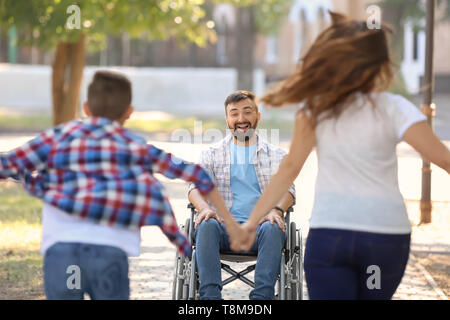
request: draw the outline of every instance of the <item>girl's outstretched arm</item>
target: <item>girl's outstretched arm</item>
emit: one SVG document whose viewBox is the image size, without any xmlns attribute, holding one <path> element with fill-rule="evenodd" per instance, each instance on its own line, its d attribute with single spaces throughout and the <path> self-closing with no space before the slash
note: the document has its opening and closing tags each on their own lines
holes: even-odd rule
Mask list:
<svg viewBox="0 0 450 320">
<path fill-rule="evenodd" d="M 403 137 L 403 140 L 413 147 L 417 151 L 424 157 L 433 163 L 445 170 L 450 174 L 450 151 L 439 139 L 433 132 L 429 125 L 425 122 L 418 122 L 407 129 Z"/>
</svg>

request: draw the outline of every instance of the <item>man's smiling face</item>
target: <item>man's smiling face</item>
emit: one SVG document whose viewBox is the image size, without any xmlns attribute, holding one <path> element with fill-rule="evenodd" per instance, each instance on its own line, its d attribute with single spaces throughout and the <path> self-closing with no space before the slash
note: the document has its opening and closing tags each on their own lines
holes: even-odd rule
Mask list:
<svg viewBox="0 0 450 320">
<path fill-rule="evenodd" d="M 257 127 L 258 123 L 260 119 L 260 114 L 258 111 L 256 106 L 252 100 L 247 98 L 227 105 L 227 113 L 225 119 L 229 128 L 237 139 L 242 142 L 247 141 L 253 136 Z"/>
</svg>

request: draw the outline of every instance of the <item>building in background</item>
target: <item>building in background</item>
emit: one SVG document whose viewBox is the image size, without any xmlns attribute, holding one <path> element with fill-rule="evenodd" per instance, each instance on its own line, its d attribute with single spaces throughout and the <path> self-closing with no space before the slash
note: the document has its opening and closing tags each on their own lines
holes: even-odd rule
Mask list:
<svg viewBox="0 0 450 320">
<path fill-rule="evenodd" d="M 403 60 L 401 64 L 401 69 L 407 90 L 412 94 L 418 94 L 423 84 L 423 78 L 425 69 L 425 49 L 426 43 L 425 30 L 415 31 L 411 22 L 407 22 L 404 27 L 404 45 Z M 435 26 L 435 42 L 434 59 L 435 81 L 435 93 L 450 93 L 450 22 L 446 21 L 439 21 L 444 13 L 442 6 L 436 15 L 438 21 Z M 422 23 L 425 27 L 425 18 Z"/>
<path fill-rule="evenodd" d="M 374 4 L 375 0 L 319 0 L 313 1 L 295 0 L 289 16 L 285 21 L 278 36 L 266 39 L 266 45 L 261 45 L 260 51 L 266 50 L 266 57 L 271 57 L 265 60 L 266 76 L 268 80 L 277 80 L 286 77 L 315 38 L 330 22 L 327 11 L 331 10 L 345 14 L 355 19 L 364 20 L 368 18 L 367 7 Z M 411 22 L 406 22 L 403 27 L 403 57 L 400 64 L 400 68 L 405 84 L 405 88 L 409 93 L 414 95 L 419 93 L 421 88 L 425 62 L 425 31 L 415 31 Z M 442 6 L 438 8 L 435 35 L 434 63 L 436 82 L 435 89 L 436 93 L 450 93 L 450 21 L 438 21 L 443 15 L 446 8 Z M 422 25 L 425 26 L 425 18 Z"/>
</svg>

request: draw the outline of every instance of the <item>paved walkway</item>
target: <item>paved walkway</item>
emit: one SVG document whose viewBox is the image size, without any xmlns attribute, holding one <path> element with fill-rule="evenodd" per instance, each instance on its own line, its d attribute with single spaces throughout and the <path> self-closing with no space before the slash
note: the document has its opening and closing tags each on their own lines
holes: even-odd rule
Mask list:
<svg viewBox="0 0 450 320">
<path fill-rule="evenodd" d="M 147 227 L 142 230 L 141 256 L 130 259 L 131 299 L 171 299 L 171 285 L 173 280 L 175 249 L 157 227 Z M 429 274 L 416 260 L 412 254 L 410 258 L 408 264 L 405 275 L 393 299 L 447 299 L 443 292 L 438 288 Z M 308 221 L 312 206 L 315 179 L 317 172 L 315 155 L 311 155 L 300 175 L 296 180 L 297 196 L 297 205 L 292 219 L 304 230 L 308 230 Z M 406 200 L 420 200 L 420 176 L 421 160 L 415 152 L 405 144 L 401 144 L 398 149 L 399 159 L 399 181 L 400 189 Z M 443 219 L 444 232 L 439 226 L 437 231 L 430 227 L 420 228 L 415 226 L 413 232 L 412 251 L 434 251 L 450 253 L 450 242 L 448 234 L 448 213 L 439 215 L 436 219 Z M 166 186 L 178 223 L 184 223 L 188 216 L 186 195 L 187 185 L 180 180 L 170 181 L 161 179 Z M 450 202 L 450 194 L 447 189 L 450 184 L 450 177 L 442 170 L 433 166 L 432 187 L 432 200 L 437 201 Z M 188 144 L 155 142 L 155 145 L 178 156 L 190 161 L 195 161 L 201 149 L 206 146 Z M 249 288 L 235 282 L 224 288 L 223 293 L 224 299 L 248 299 Z M 0 152 L 9 150 L 27 141 L 32 137 L 26 136 L 0 137 Z M 289 146 L 282 144 L 285 149 Z"/>
<path fill-rule="evenodd" d="M 143 229 L 142 238 L 142 253 L 140 257 L 132 259 L 130 272 L 131 282 L 131 293 L 132 299 L 171 299 L 171 286 L 173 279 L 175 249 L 164 237 L 157 227 L 148 227 Z M 408 300 L 420 300 L 424 299 L 439 300 L 447 298 L 426 270 L 416 261 L 415 257 L 411 254 L 404 277 L 393 299 Z M 398 149 L 399 159 L 399 182 L 402 193 L 406 199 L 416 200 L 420 199 L 420 174 L 415 175 L 411 172 L 420 172 L 421 160 L 417 153 L 405 144 L 401 144 Z M 313 194 L 313 187 L 317 170 L 313 155 L 305 164 L 304 169 L 296 181 L 297 195 L 297 204 L 293 219 L 303 230 L 308 230 L 309 211 L 311 213 Z M 188 213 L 186 195 L 187 187 L 184 182 L 161 179 L 165 185 L 167 190 L 178 221 L 181 225 L 188 217 Z M 432 248 L 441 252 L 450 252 L 450 243 L 445 235 L 433 238 L 427 237 L 429 233 L 427 229 L 414 228 L 412 250 L 428 250 Z M 450 202 L 450 195 L 447 190 L 450 183 L 450 178 L 444 171 L 434 167 L 433 176 L 432 200 Z M 195 161 L 202 147 L 188 144 L 178 144 L 155 142 L 155 145 L 187 160 Z M 237 281 L 223 288 L 223 299 L 247 299 L 250 289 Z M 232 264 L 233 269 L 244 269 L 247 264 Z M 303 294 L 307 298 L 306 286 Z M 281 146 L 287 148 L 287 143 Z M 224 271 L 223 276 L 228 277 Z"/>
<path fill-rule="evenodd" d="M 130 267 L 131 299 L 161 300 L 166 300 L 171 299 L 171 286 L 173 277 L 175 250 L 169 244 L 160 246 L 151 245 L 154 239 L 154 232 L 159 232 L 157 229 L 143 231 L 143 237 L 142 252 L 140 257 L 131 259 Z M 440 288 L 436 285 L 428 272 L 415 260 L 411 254 L 405 274 L 399 287 L 394 297 L 395 300 L 447 300 L 447 298 Z M 247 300 L 250 289 L 243 283 L 235 282 L 223 288 L 223 298 L 226 300 Z M 237 270 L 246 268 L 247 264 L 231 264 L 232 267 Z M 307 300 L 307 292 L 305 283 L 304 292 L 304 296 Z M 145 241 L 146 238 L 153 240 Z"/>
<path fill-rule="evenodd" d="M 173 278 L 175 251 L 174 247 L 167 241 L 161 232 L 157 227 L 144 227 L 142 233 L 142 240 L 141 253 L 140 257 L 135 258 L 131 258 L 130 269 L 131 295 L 131 299 L 171 299 L 171 286 Z M 435 283 L 430 274 L 416 261 L 415 257 L 411 254 L 404 277 L 394 297 L 397 300 L 448 300 L 442 291 Z M 223 288 L 223 298 L 226 300 L 247 300 L 250 289 L 244 284 L 236 281 Z M 177 221 L 184 222 L 188 215 L 185 200 L 173 200 L 172 204 L 177 215 Z M 231 263 L 232 268 L 237 270 L 244 269 L 248 264 L 243 263 L 241 264 Z M 307 298 L 306 284 L 304 284 L 304 297 Z M 420 248 L 424 248 L 425 244 L 419 244 Z M 224 279 L 228 275 L 223 271 Z M 166 183 L 167 187 L 171 186 Z"/>
</svg>

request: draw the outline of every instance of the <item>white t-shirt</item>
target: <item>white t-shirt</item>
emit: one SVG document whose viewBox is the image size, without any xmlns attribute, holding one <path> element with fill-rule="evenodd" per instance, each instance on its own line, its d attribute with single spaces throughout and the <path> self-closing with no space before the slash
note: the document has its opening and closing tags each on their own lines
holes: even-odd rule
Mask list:
<svg viewBox="0 0 450 320">
<path fill-rule="evenodd" d="M 410 102 L 401 96 L 387 93 L 369 95 L 375 103 L 375 108 L 370 102 L 367 95 L 356 94 L 355 99 L 337 118 L 323 120 L 316 128 L 316 145 L 318 160 L 318 170 L 313 211 L 310 221 L 310 228 L 329 228 L 389 234 L 407 234 L 412 231 L 403 199 L 399 189 L 396 146 L 402 139 L 405 132 L 412 124 L 426 120 L 425 116 Z"/>
<path fill-rule="evenodd" d="M 129 256 L 139 256 L 140 252 L 140 231 L 134 231 L 98 224 L 72 216 L 51 205 L 44 202 L 43 207 L 42 235 L 41 250 L 41 254 L 45 255 L 46 250 L 54 244 L 58 242 L 69 242 L 86 243 L 98 245 L 104 245 L 117 247 L 123 250 Z"/>
</svg>

